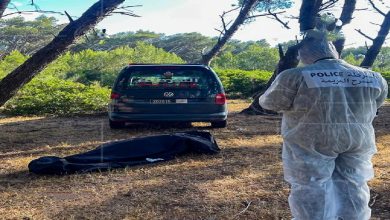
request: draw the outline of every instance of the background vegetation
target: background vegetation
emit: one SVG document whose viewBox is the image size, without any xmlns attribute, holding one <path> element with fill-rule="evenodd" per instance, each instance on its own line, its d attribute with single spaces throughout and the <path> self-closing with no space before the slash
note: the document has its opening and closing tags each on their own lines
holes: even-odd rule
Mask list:
<svg viewBox="0 0 390 220">
<path fill-rule="evenodd" d="M 166 36 L 166 35 L 147 31 L 127 32 L 101 37 L 101 30 L 95 30 L 72 46 L 71 50 L 51 64 L 25 87 L 11 100 L 6 104 L 3 110 L 6 114 L 27 115 L 36 114 L 34 115 L 50 114 L 59 115 L 80 114 L 105 111 L 109 98 L 110 89 L 119 71 L 129 63 L 197 63 L 201 58 L 201 51 L 213 45 L 217 39 L 204 36 L 198 33 L 185 33 Z M 248 98 L 260 87 L 264 86 L 271 75 L 279 58 L 277 48 L 271 46 L 264 40 L 243 42 L 236 40 L 231 40 L 226 46 L 220 55 L 214 59 L 211 65 L 220 77 L 227 93 L 230 98 Z M 21 17 L 13 18 L 0 21 L 0 53 L 2 54 L 0 62 L 0 79 L 26 60 L 29 56 L 52 39 L 53 35 L 57 33 L 60 27 L 55 18 L 42 16 L 32 21 L 26 21 Z M 390 82 L 390 47 L 383 47 L 372 69 L 382 73 L 385 78 Z M 366 51 L 365 47 L 344 49 L 342 58 L 351 64 L 359 65 Z M 285 48 L 295 42 L 291 41 L 281 44 Z"/>
</svg>

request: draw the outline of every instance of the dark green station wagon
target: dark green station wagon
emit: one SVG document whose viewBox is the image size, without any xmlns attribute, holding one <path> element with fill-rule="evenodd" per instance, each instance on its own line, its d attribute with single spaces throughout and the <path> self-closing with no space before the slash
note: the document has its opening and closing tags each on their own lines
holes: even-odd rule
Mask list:
<svg viewBox="0 0 390 220">
<path fill-rule="evenodd" d="M 126 122 L 211 122 L 211 127 L 226 127 L 228 114 L 225 93 L 221 83 L 217 75 L 210 67 L 203 65 L 191 65 L 187 64 L 169 65 L 159 65 L 131 64 L 124 68 L 120 73 L 113 87 L 111 97 L 111 102 L 109 106 L 109 122 L 111 128 L 119 128 L 124 127 Z"/>
</svg>

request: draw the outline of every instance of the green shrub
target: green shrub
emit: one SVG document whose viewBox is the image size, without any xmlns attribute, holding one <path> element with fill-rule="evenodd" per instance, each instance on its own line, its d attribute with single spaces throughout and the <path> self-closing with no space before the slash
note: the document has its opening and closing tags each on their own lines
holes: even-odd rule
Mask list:
<svg viewBox="0 0 390 220">
<path fill-rule="evenodd" d="M 248 46 L 236 55 L 229 51 L 223 52 L 218 56 L 211 62 L 211 66 L 216 68 L 223 69 L 238 69 L 250 71 L 253 70 L 262 70 L 273 71 L 279 60 L 278 50 L 275 48 L 270 48 L 254 44 Z"/>
<path fill-rule="evenodd" d="M 1 79 L 20 65 L 25 62 L 25 61 L 28 57 L 22 54 L 18 51 L 13 51 L 8 55 L 3 58 L 5 59 L 0 60 L 0 79 Z"/>
<path fill-rule="evenodd" d="M 268 79 L 272 76 L 272 72 L 265 71 L 261 70 L 247 71 L 235 69 L 214 69 L 221 80 L 226 92 L 230 98 L 246 98 L 251 96 L 256 91 L 262 88 L 267 83 Z"/>
<path fill-rule="evenodd" d="M 101 51 L 85 50 L 72 54 L 68 53 L 58 59 L 56 64 L 48 66 L 42 74 L 57 76 L 64 79 L 67 79 L 87 85 L 98 83 L 102 86 L 111 87 L 119 73 L 124 67 L 130 63 L 183 63 L 184 61 L 175 54 L 166 52 L 164 50 L 142 42 L 138 42 L 134 48 L 127 47 L 127 46 L 114 49 L 110 51 Z M 55 67 L 62 67 L 59 72 Z"/>
<path fill-rule="evenodd" d="M 382 72 L 381 74 L 388 82 L 389 84 L 390 78 L 390 72 Z"/>
<path fill-rule="evenodd" d="M 78 83 L 53 77 L 46 77 L 44 78 L 36 78 L 19 91 L 17 95 L 5 104 L 4 112 L 13 115 L 43 115 L 47 114 L 58 115 L 86 114 L 106 111 L 107 105 L 109 101 L 110 89 L 101 87 L 98 85 L 90 85 L 88 86 Z"/>
</svg>

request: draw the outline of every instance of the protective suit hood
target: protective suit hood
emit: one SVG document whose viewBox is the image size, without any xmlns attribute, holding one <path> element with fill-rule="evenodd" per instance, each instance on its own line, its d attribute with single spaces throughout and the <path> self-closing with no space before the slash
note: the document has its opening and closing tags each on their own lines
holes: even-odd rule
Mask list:
<svg viewBox="0 0 390 220">
<path fill-rule="evenodd" d="M 316 30 L 310 30 L 306 32 L 306 35 L 303 40 L 299 43 L 299 47 L 300 47 L 298 51 L 299 57 L 302 63 L 306 65 L 312 64 L 318 60 L 329 58 L 333 58 L 336 59 L 340 57 L 335 47 L 332 42 L 328 41 L 327 37 L 325 32 L 323 32 Z"/>
</svg>

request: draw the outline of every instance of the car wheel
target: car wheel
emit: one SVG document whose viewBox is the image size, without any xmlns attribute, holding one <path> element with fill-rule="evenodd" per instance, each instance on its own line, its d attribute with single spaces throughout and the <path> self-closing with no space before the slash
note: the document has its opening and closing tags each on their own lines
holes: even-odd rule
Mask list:
<svg viewBox="0 0 390 220">
<path fill-rule="evenodd" d="M 223 121 L 219 121 L 211 122 L 211 126 L 214 128 L 225 128 L 227 125 L 227 121 L 225 120 Z"/>
<path fill-rule="evenodd" d="M 109 120 L 109 125 L 111 129 L 117 129 L 124 128 L 125 126 L 125 122 L 120 122 Z"/>
</svg>

